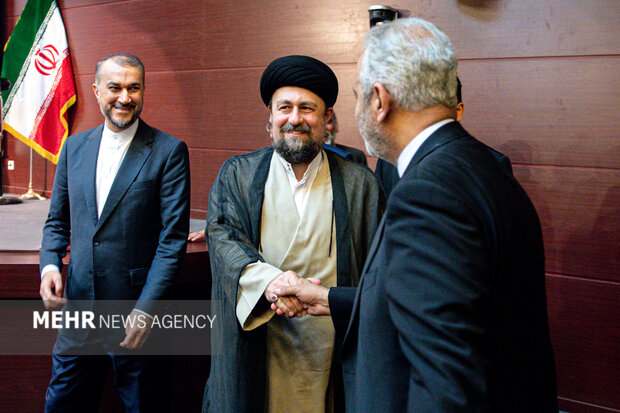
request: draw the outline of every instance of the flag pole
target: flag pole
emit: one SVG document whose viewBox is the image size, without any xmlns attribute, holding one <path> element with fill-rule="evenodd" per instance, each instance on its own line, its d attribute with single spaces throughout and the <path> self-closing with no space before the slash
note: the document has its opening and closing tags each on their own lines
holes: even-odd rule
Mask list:
<svg viewBox="0 0 620 413">
<path fill-rule="evenodd" d="M 0 94 L 0 205 L 5 205 L 18 204 L 23 202 L 16 197 L 7 197 L 3 196 L 2 183 L 2 178 L 1 174 L 2 170 L 2 162 L 1 162 L 4 157 L 4 145 L 5 141 L 4 139 L 2 106 L 3 102 L 2 96 Z M 0 78 L 0 91 L 8 90 L 10 86 L 10 82 L 4 78 Z"/>
<path fill-rule="evenodd" d="M 20 196 L 19 198 L 23 200 L 25 199 L 28 200 L 34 199 L 41 200 L 46 200 L 46 198 L 34 192 L 33 187 L 33 183 L 32 179 L 33 173 L 33 150 L 31 146 L 30 149 L 30 162 L 29 183 L 29 187 L 28 191 Z"/>
</svg>

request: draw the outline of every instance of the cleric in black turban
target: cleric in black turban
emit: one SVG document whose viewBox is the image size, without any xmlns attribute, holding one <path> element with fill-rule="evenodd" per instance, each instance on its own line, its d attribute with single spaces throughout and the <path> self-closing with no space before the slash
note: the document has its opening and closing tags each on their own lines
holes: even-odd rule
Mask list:
<svg viewBox="0 0 620 413">
<path fill-rule="evenodd" d="M 317 95 L 324 101 L 326 108 L 333 107 L 336 101 L 338 92 L 338 84 L 336 76 L 330 68 L 322 62 L 312 57 L 297 55 L 291 55 L 274 60 L 265 70 L 262 76 L 260 84 L 260 89 L 261 97 L 266 106 L 269 106 L 274 92 L 281 87 L 289 86 L 300 87 L 309 90 Z"/>
</svg>

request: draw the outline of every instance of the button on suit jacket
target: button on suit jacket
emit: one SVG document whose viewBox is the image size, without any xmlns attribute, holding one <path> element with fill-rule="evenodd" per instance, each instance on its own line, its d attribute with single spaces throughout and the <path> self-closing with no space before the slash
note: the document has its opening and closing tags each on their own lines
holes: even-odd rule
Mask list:
<svg viewBox="0 0 620 413">
<path fill-rule="evenodd" d="M 57 167 L 48 218 L 44 226 L 40 265 L 55 264 L 61 269 L 67 246 L 72 245 L 65 287 L 65 297 L 70 300 L 137 300 L 135 307 L 148 313 L 152 308 L 152 301 L 163 297 L 178 271 L 184 255 L 189 225 L 189 211 L 190 191 L 188 151 L 185 143 L 148 125 L 140 119 L 140 124 L 117 173 L 100 217 L 97 217 L 95 178 L 98 152 L 102 134 L 103 125 L 68 138 L 63 147 Z M 73 331 L 73 337 L 77 339 L 85 338 L 87 330 Z"/>
</svg>

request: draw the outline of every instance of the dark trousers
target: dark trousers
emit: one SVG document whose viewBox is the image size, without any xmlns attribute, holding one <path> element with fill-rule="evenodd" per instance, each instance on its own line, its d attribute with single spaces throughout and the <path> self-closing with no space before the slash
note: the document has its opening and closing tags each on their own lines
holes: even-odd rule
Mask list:
<svg viewBox="0 0 620 413">
<path fill-rule="evenodd" d="M 122 355 L 109 353 L 105 355 L 53 355 L 52 377 L 46 393 L 45 413 L 97 413 L 109 370 L 111 365 L 117 392 L 125 407 L 126 413 L 169 412 L 169 393 L 167 368 L 170 360 L 166 357 L 131 355 Z M 65 339 L 59 335 L 57 345 Z"/>
</svg>

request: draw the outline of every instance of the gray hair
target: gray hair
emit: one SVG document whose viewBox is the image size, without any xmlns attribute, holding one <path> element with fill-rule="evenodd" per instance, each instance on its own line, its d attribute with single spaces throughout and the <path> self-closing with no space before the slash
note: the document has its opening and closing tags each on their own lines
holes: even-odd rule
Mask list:
<svg viewBox="0 0 620 413">
<path fill-rule="evenodd" d="M 143 64 L 139 58 L 133 55 L 126 53 L 116 53 L 107 56 L 103 58 L 96 64 L 95 75 L 95 82 L 97 85 L 99 84 L 101 67 L 105 61 L 109 60 L 113 60 L 117 64 L 121 66 L 137 67 L 141 69 L 143 77 L 143 87 L 144 85 L 144 81 L 145 69 Z"/>
<path fill-rule="evenodd" d="M 439 104 L 449 107 L 454 107 L 458 104 L 456 95 L 457 79 L 457 60 L 449 38 L 433 24 L 418 18 L 405 18 L 373 27 L 366 36 L 362 64 L 359 78 L 365 101 L 370 99 L 374 82 L 379 82 L 387 89 L 395 104 L 404 110 L 417 111 Z"/>
</svg>

